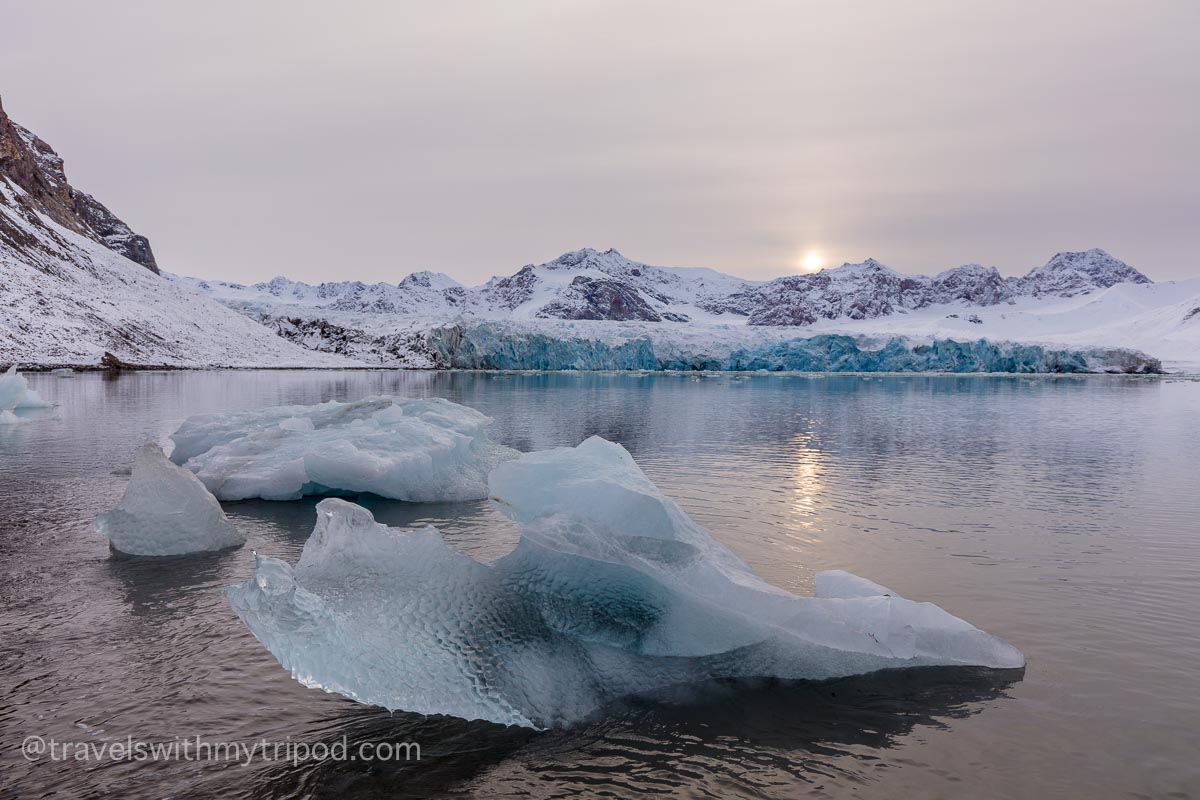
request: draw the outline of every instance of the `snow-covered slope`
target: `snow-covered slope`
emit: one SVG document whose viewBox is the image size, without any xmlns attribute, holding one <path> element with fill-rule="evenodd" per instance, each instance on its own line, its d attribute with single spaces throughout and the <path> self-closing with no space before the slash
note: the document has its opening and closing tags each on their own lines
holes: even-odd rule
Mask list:
<svg viewBox="0 0 1200 800">
<path fill-rule="evenodd" d="M 932 277 L 901 274 L 874 260 L 763 282 L 748 281 L 706 269 L 655 267 L 627 259 L 618 252 L 583 249 L 468 289 L 441 275 L 417 272 L 396 284 L 328 283 L 312 286 L 282 278 L 250 286 L 168 276 L 215 297 L 305 347 L 343 354 L 375 364 L 422 366 L 516 363 L 499 351 L 539 352 L 527 366 L 561 365 L 587 368 L 632 363 L 728 365 L 738 352 L 823 334 L 851 336 L 872 347 L 899 335 L 915 346 L 941 341 L 1034 344 L 1053 351 L 1137 350 L 1163 360 L 1172 371 L 1200 371 L 1200 297 L 1200 280 L 1158 284 L 1102 250 L 1062 253 L 1022 277 L 1002 277 L 995 268 L 965 264 Z M 496 351 L 487 359 L 455 350 L 450 341 L 485 343 Z M 653 356 L 612 355 L 610 347 L 627 348 L 634 341 L 649 341 Z M 588 352 L 562 351 L 561 362 L 539 350 L 549 338 Z"/>
<path fill-rule="evenodd" d="M 107 353 L 126 364 L 184 366 L 355 366 L 354 362 L 336 355 L 305 350 L 206 296 L 159 275 L 147 239 L 135 233 L 98 202 L 67 184 L 61 160 L 47 144 L 10 121 L 0 108 L 0 364 L 48 365 L 98 365 Z"/>
</svg>

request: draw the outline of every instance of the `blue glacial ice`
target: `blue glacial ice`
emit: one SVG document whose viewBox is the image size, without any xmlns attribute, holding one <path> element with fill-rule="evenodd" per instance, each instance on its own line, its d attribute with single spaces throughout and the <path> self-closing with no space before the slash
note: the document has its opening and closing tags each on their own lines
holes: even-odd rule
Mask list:
<svg viewBox="0 0 1200 800">
<path fill-rule="evenodd" d="M 468 369 L 577 370 L 868 372 L 1038 373 L 1161 372 L 1161 362 L 1138 352 L 1115 349 L 1057 349 L 1041 345 L 941 339 L 917 344 L 899 336 L 876 344 L 841 334 L 823 334 L 764 342 L 743 348 L 721 343 L 719 335 L 710 342 L 681 344 L 666 336 L 659 338 L 646 333 L 619 341 L 518 329 L 506 324 L 483 323 L 469 326 L 456 325 L 433 329 L 426 334 L 425 344 L 437 366 Z"/>
<path fill-rule="evenodd" d="M 435 528 L 399 532 L 376 522 L 366 509 L 334 498 L 317 505 L 318 521 L 295 568 L 280 560 L 259 555 L 252 579 L 225 590 L 232 607 L 260 641 L 301 683 L 388 708 L 541 728 L 573 723 L 622 695 L 715 678 L 758 677 L 824 679 L 899 667 L 950 665 L 1019 668 L 1025 663 L 1021 652 L 931 604 L 906 600 L 884 587 L 842 571 L 818 574 L 815 597 L 800 597 L 763 582 L 738 557 L 699 528 L 649 481 L 622 447 L 594 436 L 577 447 L 536 452 L 501 464 L 490 475 L 490 491 L 496 506 L 522 526 L 517 549 L 492 565 L 481 564 L 446 544 Z"/>
<path fill-rule="evenodd" d="M 292 500 L 307 495 L 349 495 L 368 492 L 389 498 L 416 502 L 459 501 L 487 497 L 487 471 L 516 452 L 491 442 L 485 430 L 492 420 L 475 410 L 440 399 L 412 400 L 393 397 L 375 397 L 348 403 L 331 402 L 312 406 L 283 406 L 229 414 L 211 414 L 189 417 L 171 437 L 175 445 L 171 459 L 192 471 L 219 499 L 228 501 L 245 499 Z"/>
<path fill-rule="evenodd" d="M 125 492 L 117 506 L 94 520 L 91 530 L 109 539 L 112 549 L 122 554 L 144 556 L 165 556 L 226 549 L 243 544 L 245 539 L 227 519 L 219 503 L 192 473 L 172 463 L 156 444 L 147 444 L 138 451 Z"/>
</svg>

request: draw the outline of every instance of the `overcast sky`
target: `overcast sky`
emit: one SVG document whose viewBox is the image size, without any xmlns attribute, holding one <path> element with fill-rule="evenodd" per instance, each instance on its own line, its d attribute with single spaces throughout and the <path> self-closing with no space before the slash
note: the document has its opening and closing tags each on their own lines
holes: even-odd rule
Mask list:
<svg viewBox="0 0 1200 800">
<path fill-rule="evenodd" d="M 8 3 L 0 21 L 0 93 L 10 114 L 52 144 L 65 159 L 69 178 L 149 237 L 164 271 L 250 282 L 282 273 L 301 280 L 397 280 L 417 269 L 441 270 L 469 284 L 584 246 L 615 247 L 631 258 L 660 265 L 700 265 L 759 279 L 872 256 L 902 271 L 930 273 L 971 261 L 1022 274 L 1060 250 L 1102 247 L 1160 280 L 1200 274 L 1200 2 L 1136 2 L 707 2 L 135 2 Z"/>
</svg>

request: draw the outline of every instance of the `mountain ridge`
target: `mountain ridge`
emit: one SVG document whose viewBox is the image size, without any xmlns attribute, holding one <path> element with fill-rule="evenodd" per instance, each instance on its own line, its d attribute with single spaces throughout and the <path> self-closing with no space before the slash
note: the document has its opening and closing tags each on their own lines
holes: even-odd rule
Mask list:
<svg viewBox="0 0 1200 800">
<path fill-rule="evenodd" d="M 808 326 L 821 319 L 869 319 L 957 301 L 978 306 L 997 305 L 1019 297 L 1072 296 L 1122 283 L 1150 284 L 1150 278 L 1101 249 L 1060 253 L 1021 277 L 1002 277 L 996 268 L 973 264 L 951 268 L 934 276 L 902 274 L 873 259 L 809 273 L 756 282 L 702 268 L 659 267 L 628 259 L 617 251 L 582 248 L 539 265 L 527 264 L 509 276 L 497 276 L 475 287 L 465 287 L 442 273 L 414 272 L 397 283 L 344 281 L 313 285 L 281 277 L 251 285 L 169 276 L 229 302 L 250 305 L 267 295 L 288 304 L 335 310 L 418 316 L 456 314 L 492 319 L 502 317 L 683 323 L 727 316 L 742 317 L 752 326 Z"/>
</svg>

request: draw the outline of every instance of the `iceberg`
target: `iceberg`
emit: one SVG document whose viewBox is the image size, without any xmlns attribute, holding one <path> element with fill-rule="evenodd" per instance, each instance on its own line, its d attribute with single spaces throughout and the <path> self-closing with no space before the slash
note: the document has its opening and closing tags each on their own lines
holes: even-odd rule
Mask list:
<svg viewBox="0 0 1200 800">
<path fill-rule="evenodd" d="M 228 414 L 212 414 L 189 417 L 171 437 L 175 445 L 171 460 L 193 472 L 219 499 L 229 501 L 245 499 L 292 500 L 307 495 L 351 495 L 370 492 L 383 497 L 414 502 L 460 501 L 487 497 L 487 472 L 501 461 L 515 456 L 517 452 L 489 441 L 486 430 L 492 420 L 478 411 L 440 399 L 414 400 L 385 396 L 344 403 L 334 402 L 308 406 L 285 406 Z"/>
<path fill-rule="evenodd" d="M 112 549 L 123 554 L 142 556 L 165 556 L 226 549 L 244 544 L 245 539 L 227 519 L 219 503 L 192 473 L 172 463 L 156 444 L 147 444 L 140 449 L 132 468 L 129 484 L 116 508 L 96 518 L 92 525 L 93 531 L 109 539 Z"/>
<path fill-rule="evenodd" d="M 1022 668 L 1025 659 L 1017 649 L 930 604 L 911 601 L 877 584 L 845 572 L 820 573 L 814 597 L 799 597 L 764 582 L 736 555 L 705 533 L 651 483 L 624 448 L 594 436 L 577 447 L 535 452 L 501 464 L 490 475 L 490 493 L 496 506 L 522 526 L 516 550 L 491 565 L 481 564 L 446 544 L 435 528 L 399 532 L 376 522 L 365 508 L 332 498 L 317 505 L 317 524 L 296 566 L 258 555 L 253 578 L 225 590 L 234 611 L 299 682 L 387 708 L 540 728 L 572 724 L 620 696 L 717 678 L 825 679 L 901 667 L 968 665 L 1004 669 Z"/>
</svg>

